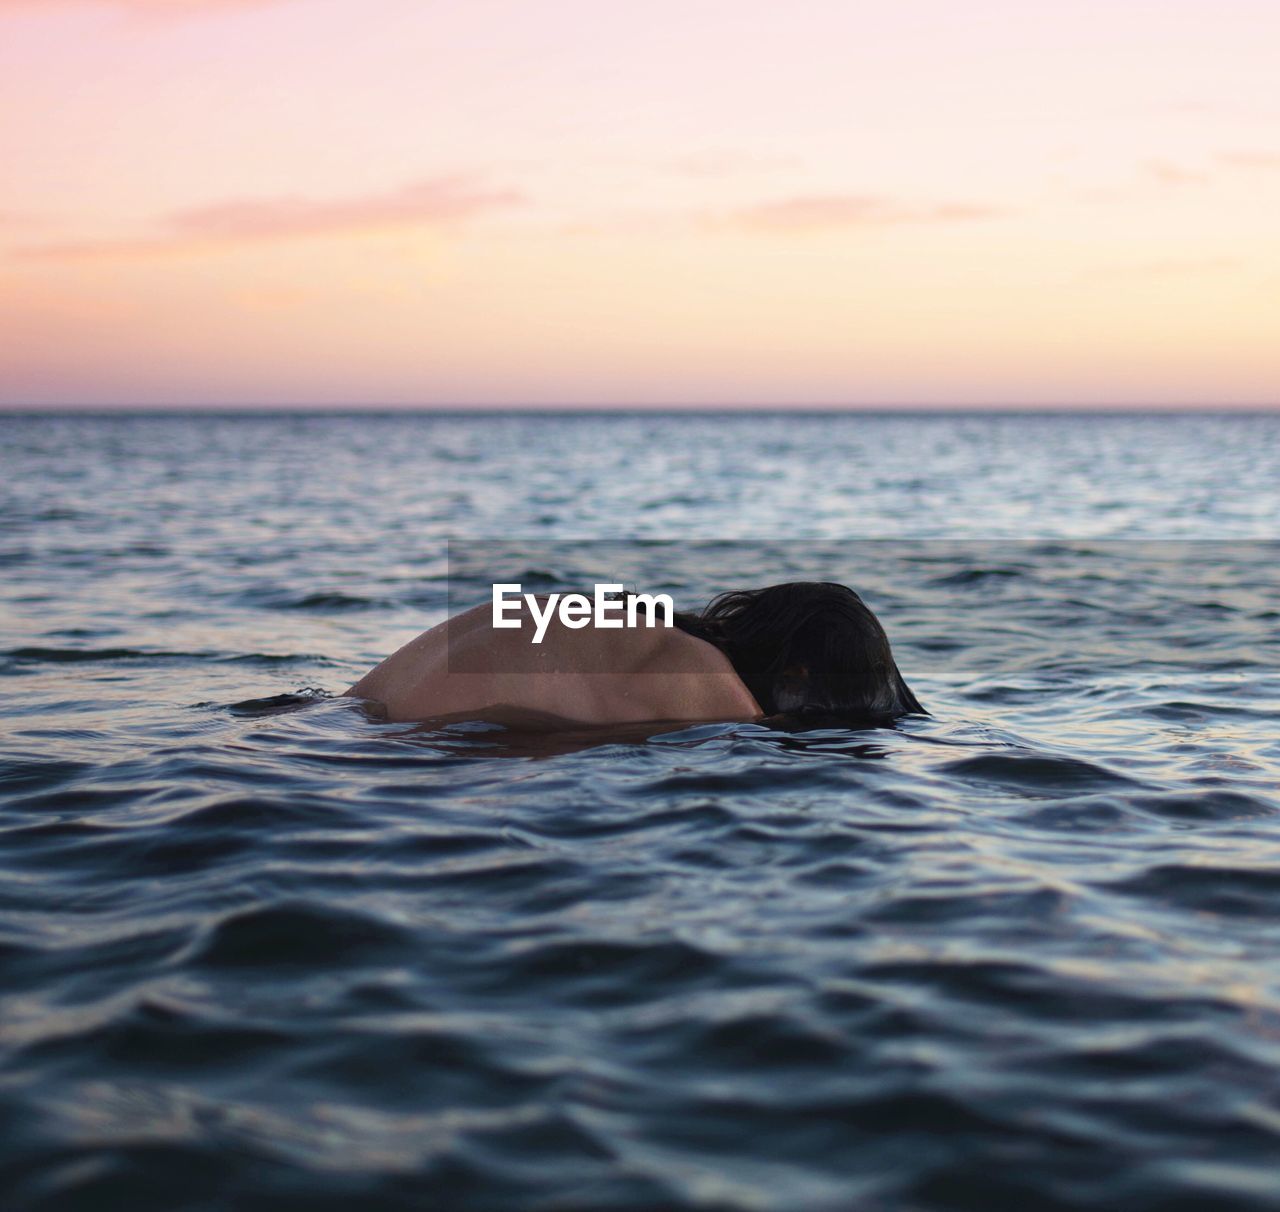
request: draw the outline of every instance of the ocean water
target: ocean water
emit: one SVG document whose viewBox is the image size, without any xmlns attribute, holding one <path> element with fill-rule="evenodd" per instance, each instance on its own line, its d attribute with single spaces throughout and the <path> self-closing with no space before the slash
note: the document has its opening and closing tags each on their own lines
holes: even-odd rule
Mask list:
<svg viewBox="0 0 1280 1212">
<path fill-rule="evenodd" d="M 1280 415 L 970 415 L 0 416 L 0 1206 L 9 1209 L 1168 1209 L 1280 1208 Z M 692 607 L 720 589 L 792 579 L 839 579 L 860 590 L 885 623 L 904 674 L 931 713 L 878 731 L 704 724 L 635 735 L 528 737 L 464 725 L 438 731 L 379 722 L 338 691 L 485 581 L 479 568 L 449 576 L 450 541 L 540 590 L 616 572 Z"/>
</svg>

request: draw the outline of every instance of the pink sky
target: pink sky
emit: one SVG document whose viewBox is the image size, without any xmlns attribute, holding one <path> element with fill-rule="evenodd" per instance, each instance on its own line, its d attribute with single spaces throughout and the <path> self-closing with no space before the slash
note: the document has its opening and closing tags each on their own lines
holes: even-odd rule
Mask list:
<svg viewBox="0 0 1280 1212">
<path fill-rule="evenodd" d="M 1280 5 L 1273 0 L 894 0 L 648 0 L 644 5 L 567 0 L 0 0 L 0 405 L 119 404 L 1275 404 L 1280 401 Z"/>
</svg>

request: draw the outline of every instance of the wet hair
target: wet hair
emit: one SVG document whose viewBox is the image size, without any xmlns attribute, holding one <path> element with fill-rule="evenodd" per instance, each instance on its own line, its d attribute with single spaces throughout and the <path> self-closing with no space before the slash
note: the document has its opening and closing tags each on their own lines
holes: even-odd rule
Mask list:
<svg viewBox="0 0 1280 1212">
<path fill-rule="evenodd" d="M 927 714 L 898 671 L 884 628 L 858 595 L 844 585 L 825 582 L 794 582 L 753 590 L 730 591 L 717 596 L 699 614 L 677 613 L 674 622 L 681 630 L 715 645 L 725 654 L 766 715 L 819 715 L 888 721 L 908 713 Z"/>
</svg>

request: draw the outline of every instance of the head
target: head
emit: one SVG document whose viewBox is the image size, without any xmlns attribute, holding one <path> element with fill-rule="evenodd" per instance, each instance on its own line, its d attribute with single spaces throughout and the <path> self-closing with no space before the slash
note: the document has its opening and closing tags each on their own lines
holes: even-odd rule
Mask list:
<svg viewBox="0 0 1280 1212">
<path fill-rule="evenodd" d="M 873 613 L 851 589 L 835 583 L 795 582 L 754 590 L 732 591 L 716 597 L 700 615 L 678 615 L 675 622 L 687 632 L 714 644 L 723 651 L 766 715 L 803 713 L 888 719 L 924 710 L 901 676 L 894 661 L 887 636 Z"/>
</svg>

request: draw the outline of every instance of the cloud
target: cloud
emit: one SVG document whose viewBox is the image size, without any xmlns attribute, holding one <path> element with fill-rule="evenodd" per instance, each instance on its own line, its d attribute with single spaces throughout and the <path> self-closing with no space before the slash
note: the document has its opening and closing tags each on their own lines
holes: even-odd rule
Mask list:
<svg viewBox="0 0 1280 1212">
<path fill-rule="evenodd" d="M 1180 166 L 1166 160 L 1155 159 L 1146 161 L 1144 167 L 1147 175 L 1163 185 L 1176 186 L 1207 183 L 1209 175 L 1202 171 L 1185 169 Z"/>
<path fill-rule="evenodd" d="M 1006 213 L 999 208 L 978 204 L 954 202 L 921 206 L 873 195 L 854 195 L 834 194 L 796 196 L 763 203 L 741 209 L 729 216 L 729 225 L 759 232 L 801 232 L 854 227 L 875 227 L 906 223 L 941 223 L 988 219 Z"/>
<path fill-rule="evenodd" d="M 16 251 L 26 258 L 74 260 L 198 251 L 250 243 L 332 235 L 355 234 L 422 226 L 449 227 L 491 210 L 525 201 L 519 190 L 483 187 L 473 177 L 459 175 L 416 181 L 393 191 L 327 200 L 314 200 L 301 197 L 231 201 L 173 212 L 160 221 L 158 233 L 136 238 L 81 241 L 27 246 Z"/>
<path fill-rule="evenodd" d="M 710 178 L 757 172 L 770 172 L 794 169 L 801 165 L 799 157 L 783 155 L 766 155 L 728 148 L 718 149 L 708 149 L 679 156 L 667 161 L 667 168 L 676 174 L 697 178 Z"/>
<path fill-rule="evenodd" d="M 81 8 L 112 8 L 133 14 L 162 17 L 187 15 L 203 12 L 233 11 L 264 7 L 282 2 L 282 0 L 0 0 L 0 16 L 16 13 L 41 12 Z"/>
<path fill-rule="evenodd" d="M 1218 158 L 1221 162 L 1235 167 L 1280 169 L 1280 152 L 1258 151 L 1236 151 L 1219 154 Z"/>
<path fill-rule="evenodd" d="M 1239 259 L 1231 257 L 1184 257 L 1160 259 L 1101 267 L 1082 275 L 1085 279 L 1104 278 L 1157 278 L 1213 274 L 1238 269 L 1241 264 Z"/>
</svg>

